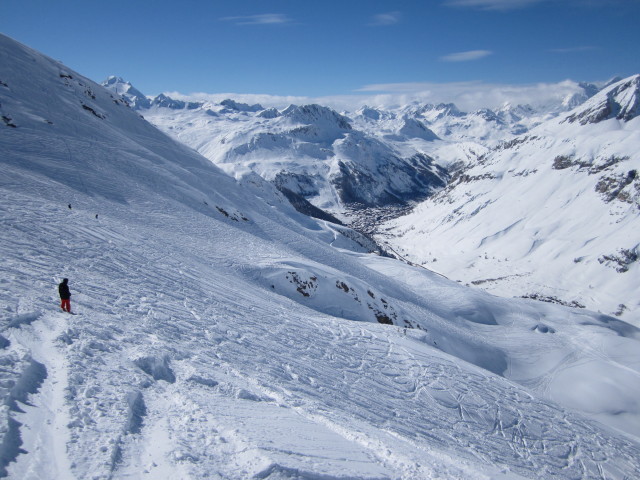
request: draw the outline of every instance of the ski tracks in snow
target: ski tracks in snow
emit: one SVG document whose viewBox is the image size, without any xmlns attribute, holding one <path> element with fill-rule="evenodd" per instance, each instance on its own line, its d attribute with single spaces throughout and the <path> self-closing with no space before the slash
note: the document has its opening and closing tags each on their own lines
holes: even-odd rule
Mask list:
<svg viewBox="0 0 640 480">
<path fill-rule="evenodd" d="M 245 245 L 227 232 L 188 230 L 189 219 L 185 219 L 185 231 L 166 231 L 164 214 L 152 215 L 128 238 L 128 224 L 136 219 L 71 229 L 59 244 L 46 244 L 41 231 L 54 231 L 67 217 L 85 214 L 32 207 L 19 212 L 23 222 L 8 223 L 20 248 L 3 251 L 8 264 L 6 281 L 26 292 L 11 309 L 10 348 L 32 356 L 48 373 L 24 414 L 11 413 L 23 423 L 24 449 L 9 466 L 13 478 L 35 478 L 55 464 L 55 478 L 130 479 L 156 478 L 244 480 L 250 478 L 351 479 L 508 478 L 543 476 L 562 478 L 622 478 L 629 472 L 638 472 L 639 448 L 620 438 L 606 436 L 585 419 L 530 395 L 524 388 L 430 347 L 423 331 L 347 321 L 320 314 L 263 291 L 225 258 L 243 258 Z M 43 299 L 43 269 L 54 278 L 66 271 L 71 279 L 72 306 L 83 314 L 76 316 L 41 312 L 56 308 L 55 283 L 48 283 L 52 296 Z M 228 234 L 224 255 L 191 238 Z M 37 218 L 31 211 L 47 212 L 48 218 Z M 14 298 L 2 298 L 10 306 Z"/>
<path fill-rule="evenodd" d="M 66 393 L 68 369 L 63 351 L 64 347 L 61 337 L 66 325 L 66 313 L 55 314 L 47 313 L 41 315 L 34 323 L 13 328 L 8 337 L 16 349 L 26 349 L 34 360 L 44 366 L 46 375 L 39 387 L 37 396 L 33 390 L 28 399 L 24 398 L 19 407 L 24 413 L 14 413 L 14 419 L 21 423 L 19 432 L 22 443 L 21 448 L 25 454 L 17 455 L 14 463 L 8 464 L 9 477 L 24 480 L 40 480 L 45 470 L 51 479 L 70 480 L 76 478 L 72 473 L 71 467 L 72 463 L 67 452 L 67 447 L 70 441 L 68 405 L 66 401 Z"/>
</svg>

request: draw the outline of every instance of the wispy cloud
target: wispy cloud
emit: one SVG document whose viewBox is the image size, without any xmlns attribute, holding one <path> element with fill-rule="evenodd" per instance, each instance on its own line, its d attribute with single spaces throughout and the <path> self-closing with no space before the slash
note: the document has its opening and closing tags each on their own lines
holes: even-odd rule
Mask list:
<svg viewBox="0 0 640 480">
<path fill-rule="evenodd" d="M 390 12 L 378 14 L 374 16 L 372 20 L 369 24 L 371 26 L 384 26 L 393 25 L 399 23 L 401 16 L 400 12 L 394 11 L 396 12 Z"/>
<path fill-rule="evenodd" d="M 293 22 L 291 18 L 284 14 L 275 14 L 262 14 L 246 16 L 241 16 L 225 17 L 221 18 L 222 21 L 226 21 L 234 23 L 237 25 L 279 25 Z"/>
<path fill-rule="evenodd" d="M 599 47 L 591 46 L 576 46 L 578 47 L 560 48 L 551 49 L 550 52 L 555 53 L 562 54 L 566 54 L 583 52 L 597 50 L 598 48 Z"/>
<path fill-rule="evenodd" d="M 489 56 L 494 52 L 487 50 L 473 50 L 469 51 L 454 53 L 440 57 L 440 60 L 447 62 L 463 62 L 477 60 Z"/>
<path fill-rule="evenodd" d="M 537 3 L 541 3 L 548 0 L 445 0 L 443 4 L 453 7 L 468 7 L 486 10 L 495 10 L 502 11 L 513 10 L 526 7 Z"/>
<path fill-rule="evenodd" d="M 560 102 L 567 96 L 581 91 L 579 83 L 569 80 L 557 83 L 544 83 L 519 85 L 486 83 L 478 81 L 468 82 L 436 83 L 422 82 L 366 85 L 357 91 L 370 95 L 366 100 L 369 105 L 379 105 L 384 106 L 403 105 L 415 101 L 423 103 L 454 103 L 460 108 L 466 111 L 472 111 L 481 108 L 497 108 L 508 102 L 514 105 L 521 104 L 541 105 Z"/>
<path fill-rule="evenodd" d="M 265 107 L 283 108 L 291 104 L 299 105 L 313 103 L 329 106 L 339 111 L 354 111 L 364 105 L 386 108 L 402 106 L 412 102 L 429 103 L 454 103 L 464 111 L 474 111 L 481 108 L 498 108 L 506 102 L 516 105 L 521 104 L 542 105 L 561 102 L 566 96 L 581 92 L 581 88 L 577 82 L 568 80 L 560 83 L 544 83 L 520 85 L 485 83 L 480 81 L 444 83 L 415 82 L 411 83 L 375 84 L 363 86 L 350 95 L 341 95 L 318 97 L 262 95 L 255 94 L 221 93 L 216 94 L 204 93 L 195 93 L 184 95 L 177 92 L 163 92 L 172 98 L 188 101 L 209 101 L 218 103 L 228 98 L 232 98 L 240 102 L 252 104 L 259 103 Z"/>
</svg>

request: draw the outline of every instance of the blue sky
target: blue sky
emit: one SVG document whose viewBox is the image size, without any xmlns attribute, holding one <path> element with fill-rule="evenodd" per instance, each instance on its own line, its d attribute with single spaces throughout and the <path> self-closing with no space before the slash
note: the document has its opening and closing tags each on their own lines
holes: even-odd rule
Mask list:
<svg viewBox="0 0 640 480">
<path fill-rule="evenodd" d="M 566 80 L 597 81 L 640 73 L 639 34 L 640 0 L 428 0 L 402 1 L 358 0 L 291 1 L 145 0 L 0 0 L 0 32 L 57 59 L 98 83 L 111 74 L 124 77 L 148 95 L 169 91 L 189 92 L 225 92 L 314 97 L 407 91 L 433 84 L 442 85 L 468 83 L 522 85 Z"/>
</svg>

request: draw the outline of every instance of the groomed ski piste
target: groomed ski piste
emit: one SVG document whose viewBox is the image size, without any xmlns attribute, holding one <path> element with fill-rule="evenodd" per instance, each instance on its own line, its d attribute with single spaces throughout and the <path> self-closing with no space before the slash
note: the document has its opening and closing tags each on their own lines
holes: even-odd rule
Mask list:
<svg viewBox="0 0 640 480">
<path fill-rule="evenodd" d="M 0 36 L 0 104 L 1 194 L 0 389 L 3 401 L 0 423 L 0 475 L 13 479 L 360 479 L 627 479 L 640 477 L 640 331 L 625 322 L 596 313 L 526 300 L 504 299 L 464 287 L 431 272 L 367 252 L 341 227 L 303 217 L 268 183 L 254 175 L 237 182 L 202 157 L 165 136 L 97 84 L 7 37 Z M 60 312 L 56 284 L 69 277 L 73 315 Z"/>
</svg>

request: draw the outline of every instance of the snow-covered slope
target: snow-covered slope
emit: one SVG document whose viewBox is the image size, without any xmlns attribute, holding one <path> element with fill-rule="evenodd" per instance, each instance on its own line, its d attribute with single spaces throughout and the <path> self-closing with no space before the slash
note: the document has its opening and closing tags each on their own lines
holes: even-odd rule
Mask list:
<svg viewBox="0 0 640 480">
<path fill-rule="evenodd" d="M 272 185 L 254 174 L 237 183 L 202 157 L 160 133 L 108 91 L 34 51 L 0 35 L 1 84 L 0 254 L 3 260 L 0 299 L 1 422 L 0 475 L 18 479 L 161 479 L 176 478 L 243 479 L 618 478 L 635 478 L 640 472 L 639 329 L 609 316 L 530 301 L 501 299 L 458 285 L 428 271 L 365 252 L 346 230 L 298 214 Z M 56 286 L 62 277 L 69 277 L 75 316 L 58 312 Z"/>
<path fill-rule="evenodd" d="M 475 165 L 459 173 L 443 192 L 420 206 L 409 216 L 388 225 L 389 241 L 410 258 L 466 283 L 473 283 L 501 295 L 529 296 L 586 306 L 640 324 L 640 265 L 637 258 L 640 253 L 640 121 L 638 117 L 639 75 L 615 83 L 571 112 L 538 126 L 527 134 L 504 143 L 486 155 Z"/>
</svg>

